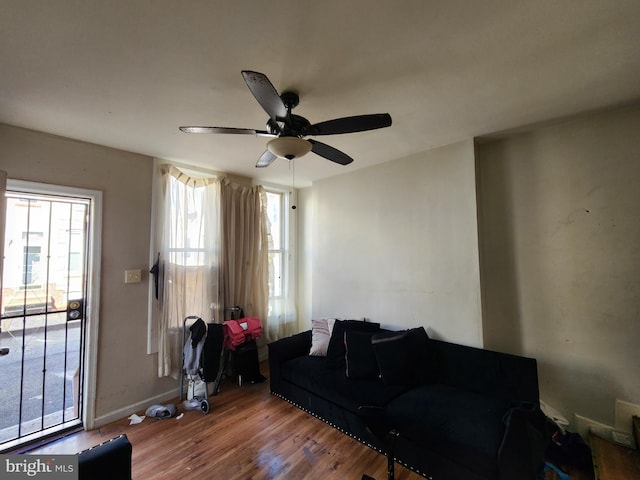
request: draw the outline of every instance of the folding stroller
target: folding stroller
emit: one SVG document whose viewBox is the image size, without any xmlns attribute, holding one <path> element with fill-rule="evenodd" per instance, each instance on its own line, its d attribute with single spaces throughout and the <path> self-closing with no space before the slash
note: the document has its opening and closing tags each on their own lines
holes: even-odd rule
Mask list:
<svg viewBox="0 0 640 480">
<path fill-rule="evenodd" d="M 187 382 L 187 390 L 183 405 L 186 410 L 194 410 L 198 409 L 207 414 L 210 408 L 208 398 L 208 385 L 205 379 L 203 367 L 203 353 L 205 342 L 207 335 L 207 325 L 202 319 L 196 316 L 189 316 L 184 319 L 182 342 L 183 347 L 182 360 L 182 373 L 180 377 L 180 399 L 183 400 L 184 390 L 184 381 L 186 376 Z M 199 379 L 204 386 L 204 394 L 195 390 Z M 187 330 L 189 333 L 187 338 Z"/>
</svg>

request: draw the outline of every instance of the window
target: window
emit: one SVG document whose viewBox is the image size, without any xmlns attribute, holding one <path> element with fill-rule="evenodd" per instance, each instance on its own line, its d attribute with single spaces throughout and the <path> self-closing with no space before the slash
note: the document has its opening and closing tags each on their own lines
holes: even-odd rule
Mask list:
<svg viewBox="0 0 640 480">
<path fill-rule="evenodd" d="M 23 257 L 24 261 L 23 266 L 23 284 L 25 288 L 41 288 L 39 281 L 39 272 L 41 248 L 40 246 L 23 246 Z"/>
<path fill-rule="evenodd" d="M 175 207 L 169 210 L 170 219 L 168 224 L 172 226 L 168 249 L 170 263 L 183 266 L 204 266 L 208 264 L 205 233 L 207 227 L 206 223 L 211 220 L 204 212 L 203 207 L 205 200 L 207 185 L 191 186 L 184 183 L 171 175 L 169 179 L 170 185 L 171 204 Z"/>
<path fill-rule="evenodd" d="M 268 339 L 273 340 L 296 333 L 297 319 L 295 305 L 295 258 L 291 232 L 293 227 L 289 209 L 290 201 L 290 192 L 269 188 L 265 188 L 267 203 L 267 215 L 269 223 L 269 252 L 268 256 L 269 266 Z"/>
<path fill-rule="evenodd" d="M 266 191 L 267 199 L 267 213 L 269 224 L 269 299 L 281 298 L 283 294 L 284 249 L 283 239 L 285 238 L 284 231 L 283 212 L 284 200 L 282 192 Z"/>
<path fill-rule="evenodd" d="M 162 164 L 157 160 L 154 187 L 154 232 L 152 243 L 153 262 L 157 262 L 158 285 L 151 285 L 151 304 L 148 328 L 148 353 L 159 353 L 159 376 L 178 375 L 180 345 L 178 335 L 182 332 L 183 321 L 187 316 L 196 315 L 208 321 L 221 322 L 225 317 L 225 307 L 239 305 L 264 321 L 265 339 L 271 341 L 282 337 L 284 326 L 294 331 L 297 326 L 292 291 L 288 284 L 292 279 L 292 254 L 289 242 L 288 191 L 238 184 L 223 177 L 198 175 L 194 170 Z"/>
<path fill-rule="evenodd" d="M 178 377 L 181 362 L 180 351 L 183 324 L 185 317 L 195 315 L 207 320 L 221 318 L 220 291 L 220 182 L 216 177 L 202 175 L 197 172 L 185 172 L 169 165 L 157 165 L 154 183 L 154 214 L 156 219 L 152 250 L 155 260 L 159 261 L 157 273 L 150 292 L 154 300 L 148 330 L 148 352 L 157 351 L 159 355 L 158 372 L 159 377 L 171 375 Z"/>
</svg>

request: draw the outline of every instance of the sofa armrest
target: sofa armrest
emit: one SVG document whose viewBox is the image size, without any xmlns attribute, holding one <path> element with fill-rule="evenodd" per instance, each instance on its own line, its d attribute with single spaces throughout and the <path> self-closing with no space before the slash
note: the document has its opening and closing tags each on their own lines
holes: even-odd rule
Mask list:
<svg viewBox="0 0 640 480">
<path fill-rule="evenodd" d="M 83 451 L 78 454 L 78 472 L 80 480 L 131 480 L 132 446 L 125 433 L 122 435 Z"/>
<path fill-rule="evenodd" d="M 308 355 L 311 347 L 311 329 L 298 334 L 278 340 L 269 344 L 268 343 L 269 361 L 269 366 L 270 370 L 269 374 L 272 392 L 277 390 L 277 385 L 281 377 L 281 373 L 280 365 L 288 360 L 305 355 Z"/>
<path fill-rule="evenodd" d="M 270 361 L 274 359 L 277 363 L 281 363 L 290 359 L 309 354 L 311 346 L 311 329 L 298 334 L 287 337 L 268 344 L 269 354 Z"/>
</svg>

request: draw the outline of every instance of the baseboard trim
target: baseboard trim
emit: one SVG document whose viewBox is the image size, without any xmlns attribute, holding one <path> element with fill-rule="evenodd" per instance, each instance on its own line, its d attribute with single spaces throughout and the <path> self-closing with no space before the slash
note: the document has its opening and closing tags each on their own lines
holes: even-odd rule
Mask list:
<svg viewBox="0 0 640 480">
<path fill-rule="evenodd" d="M 94 428 L 98 428 L 101 426 L 129 416 L 135 413 L 146 410 L 150 405 L 157 404 L 163 404 L 178 397 L 180 395 L 179 388 L 177 388 L 146 399 L 131 405 L 126 406 L 95 418 L 94 421 Z"/>
</svg>

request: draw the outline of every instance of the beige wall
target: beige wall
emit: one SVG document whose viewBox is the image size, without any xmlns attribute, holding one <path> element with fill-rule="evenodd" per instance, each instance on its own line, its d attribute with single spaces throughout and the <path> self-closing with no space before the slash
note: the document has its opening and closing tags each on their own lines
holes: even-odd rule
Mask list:
<svg viewBox="0 0 640 480">
<path fill-rule="evenodd" d="M 0 170 L 7 170 L 8 178 L 98 190 L 103 192 L 102 245 L 96 412 L 97 422 L 125 416 L 132 405 L 142 405 L 178 387 L 175 380 L 157 379 L 156 355 L 146 355 L 149 251 L 151 196 L 152 158 L 144 156 L 0 124 Z M 138 284 L 124 284 L 124 269 L 139 268 L 143 271 L 143 282 Z"/>
<path fill-rule="evenodd" d="M 475 174 L 473 142 L 467 141 L 317 182 L 300 196 L 298 213 L 301 236 L 300 247 L 301 295 L 304 300 L 300 322 L 301 329 L 310 328 L 310 319 L 328 316 L 349 317 L 365 317 L 389 327 L 402 328 L 424 325 L 432 336 L 470 345 L 481 345 L 482 341 L 476 213 Z"/>
<path fill-rule="evenodd" d="M 583 117 L 559 124 L 478 144 L 484 334 L 485 347 L 536 357 L 539 367 L 541 397 L 572 421 L 574 412 L 612 426 L 615 398 L 640 404 L 640 183 L 640 107 L 636 106 Z"/>
<path fill-rule="evenodd" d="M 310 320 L 312 317 L 313 296 L 311 287 L 312 283 L 312 254 L 313 250 L 312 235 L 314 214 L 313 203 L 313 188 L 309 187 L 297 190 L 297 207 L 295 211 L 297 231 L 296 233 L 297 239 L 296 245 L 297 263 L 297 275 L 296 302 L 298 321 L 298 329 L 301 331 L 307 330 L 310 326 Z"/>
<path fill-rule="evenodd" d="M 308 328 L 310 319 L 325 316 L 365 316 L 393 329 L 424 325 L 433 337 L 538 358 L 542 397 L 570 419 L 575 412 L 612 425 L 614 398 L 640 404 L 640 350 L 637 345 L 640 334 L 640 160 L 640 106 L 588 116 L 530 132 L 483 141 L 474 151 L 473 142 L 467 141 L 324 180 L 300 191 L 298 201 L 300 330 Z M 0 125 L 0 170 L 6 170 L 11 178 L 102 190 L 103 196 L 102 273 L 96 416 L 107 419 L 125 416 L 127 409 L 176 390 L 175 380 L 157 380 L 156 355 L 146 355 L 148 275 L 141 284 L 123 284 L 123 271 L 129 267 L 148 272 L 151 198 L 152 158 L 17 128 Z M 476 215 L 476 160 L 477 166 L 479 224 Z"/>
</svg>

